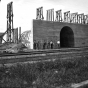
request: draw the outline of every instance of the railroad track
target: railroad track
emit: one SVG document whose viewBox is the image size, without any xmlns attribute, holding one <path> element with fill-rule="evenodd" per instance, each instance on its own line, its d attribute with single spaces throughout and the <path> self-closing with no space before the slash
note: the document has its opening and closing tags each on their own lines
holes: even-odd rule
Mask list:
<svg viewBox="0 0 88 88">
<path fill-rule="evenodd" d="M 60 49 L 46 50 L 37 50 L 25 52 L 10 54 L 4 54 L 0 55 L 0 64 L 9 64 L 24 62 L 39 61 L 44 61 L 56 59 L 71 59 L 81 57 L 88 57 L 88 47 L 83 47 L 85 48 L 66 48 Z"/>
<path fill-rule="evenodd" d="M 0 54 L 0 57 L 11 56 L 23 55 L 27 55 L 40 54 L 51 53 L 64 52 L 76 52 L 81 51 L 88 50 L 88 47 L 84 47 L 82 48 L 64 48 L 56 49 L 52 49 L 38 50 L 31 50 L 22 52 L 14 53 L 8 53 Z"/>
</svg>

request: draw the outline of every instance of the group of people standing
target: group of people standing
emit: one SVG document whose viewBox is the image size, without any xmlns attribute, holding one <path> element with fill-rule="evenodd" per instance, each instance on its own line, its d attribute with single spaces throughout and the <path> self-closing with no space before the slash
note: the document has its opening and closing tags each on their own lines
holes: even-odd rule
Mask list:
<svg viewBox="0 0 88 88">
<path fill-rule="evenodd" d="M 38 41 L 39 42 L 34 41 L 34 49 L 54 49 L 55 45 L 53 41 L 47 42 L 45 41 L 42 43 Z M 59 49 L 60 45 L 60 42 L 58 40 L 57 42 L 57 46 Z"/>
</svg>

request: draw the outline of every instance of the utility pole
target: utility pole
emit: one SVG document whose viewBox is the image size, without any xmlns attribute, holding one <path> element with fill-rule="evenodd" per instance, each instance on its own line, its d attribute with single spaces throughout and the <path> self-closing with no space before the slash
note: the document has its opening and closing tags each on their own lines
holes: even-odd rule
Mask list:
<svg viewBox="0 0 88 88">
<path fill-rule="evenodd" d="M 11 2 L 7 4 L 7 42 L 12 42 L 13 40 L 13 33 L 14 35 L 13 30 L 13 2 Z"/>
</svg>

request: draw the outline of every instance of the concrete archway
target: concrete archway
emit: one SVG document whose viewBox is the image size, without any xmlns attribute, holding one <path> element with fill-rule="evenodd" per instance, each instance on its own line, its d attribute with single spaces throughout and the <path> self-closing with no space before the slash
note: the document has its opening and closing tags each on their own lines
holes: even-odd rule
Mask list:
<svg viewBox="0 0 88 88">
<path fill-rule="evenodd" d="M 73 31 L 70 27 L 66 26 L 62 28 L 60 32 L 60 47 L 74 47 L 74 35 Z"/>
</svg>

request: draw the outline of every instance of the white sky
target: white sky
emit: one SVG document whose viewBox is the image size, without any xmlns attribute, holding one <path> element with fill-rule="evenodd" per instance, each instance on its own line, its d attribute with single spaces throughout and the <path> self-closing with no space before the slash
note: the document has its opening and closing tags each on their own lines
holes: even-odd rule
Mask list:
<svg viewBox="0 0 88 88">
<path fill-rule="evenodd" d="M 14 28 L 21 27 L 22 31 L 22 32 L 27 30 L 31 30 L 32 28 L 32 19 L 35 19 L 36 17 L 36 8 L 43 6 L 44 19 L 45 18 L 46 20 L 46 10 L 54 8 L 54 11 L 62 9 L 62 12 L 69 11 L 70 9 L 71 13 L 78 12 L 79 14 L 82 13 L 88 14 L 88 0 L 1 0 L 0 5 L 0 32 L 4 32 L 6 31 L 7 23 L 6 19 L 7 13 L 7 4 L 12 1 L 13 1 L 13 7 L 14 19 L 13 17 L 14 24 Z"/>
</svg>

